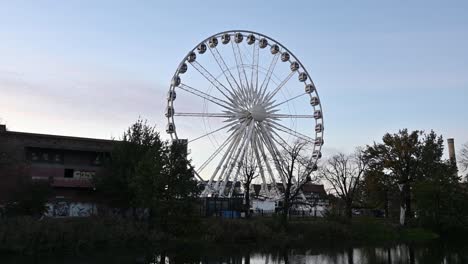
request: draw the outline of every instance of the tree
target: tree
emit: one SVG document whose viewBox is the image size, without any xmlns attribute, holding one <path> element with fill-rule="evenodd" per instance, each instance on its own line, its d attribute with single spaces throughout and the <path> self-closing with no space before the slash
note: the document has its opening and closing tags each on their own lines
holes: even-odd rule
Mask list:
<svg viewBox="0 0 468 264">
<path fill-rule="evenodd" d="M 244 189 L 244 193 L 246 209 L 246 217 L 250 219 L 250 191 L 251 193 L 250 187 L 252 183 L 252 182 L 258 175 L 256 171 L 257 171 L 258 166 L 252 149 L 249 149 L 244 157 L 244 159 L 242 163 L 242 176 L 241 181 Z"/>
<path fill-rule="evenodd" d="M 395 198 L 398 198 L 393 194 L 398 193 L 398 188 L 395 187 L 396 185 L 392 183 L 393 178 L 383 171 L 383 169 L 378 167 L 373 167 L 377 164 L 370 164 L 364 175 L 363 182 L 363 201 L 368 207 L 377 208 L 383 208 L 385 217 L 387 218 L 390 217 L 393 207 L 390 205 L 394 204 Z"/>
<path fill-rule="evenodd" d="M 342 153 L 338 153 L 327 160 L 320 172 L 320 178 L 322 179 L 330 185 L 334 193 L 344 202 L 346 215 L 348 218 L 352 218 L 352 206 L 358 193 L 358 188 L 359 188 L 364 174 L 367 168 L 367 161 L 364 159 L 362 150 L 358 149 L 351 155 L 346 155 Z"/>
<path fill-rule="evenodd" d="M 298 140 L 290 146 L 283 146 L 283 151 L 280 156 L 274 156 L 273 159 L 278 169 L 280 177 L 282 181 L 284 189 L 282 203 L 282 221 L 284 226 L 287 226 L 290 211 L 293 205 L 298 204 L 307 204 L 307 201 L 300 201 L 299 197 L 302 187 L 309 182 L 312 181 L 311 175 L 315 169 L 310 163 L 311 158 L 307 155 L 310 153 L 310 144 L 308 141 Z"/>
<path fill-rule="evenodd" d="M 400 224 L 405 225 L 408 219 L 412 218 L 411 203 L 411 184 L 414 180 L 418 172 L 418 162 L 420 147 L 419 137 L 422 133 L 419 131 L 414 131 L 409 134 L 407 128 L 394 135 L 388 133 L 383 136 L 383 143 L 376 143 L 372 146 L 367 146 L 366 153 L 366 157 L 371 167 L 375 168 L 379 168 L 390 178 L 389 182 L 398 186 L 400 197 Z"/>
<path fill-rule="evenodd" d="M 445 232 L 452 228 L 466 227 L 467 224 L 468 208 L 465 204 L 468 197 L 460 184 L 459 179 L 456 173 L 456 167 L 449 161 L 434 163 L 431 167 L 431 173 L 416 182 L 415 187 L 415 202 L 417 206 L 418 218 L 421 224 L 425 227 L 431 228 L 440 232 Z"/>
<path fill-rule="evenodd" d="M 422 139 L 419 167 L 419 173 L 414 185 L 414 198 L 419 220 L 422 225 L 436 230 L 440 232 L 446 232 L 454 228 L 465 227 L 467 223 L 468 208 L 465 204 L 467 199 L 466 191 L 460 183 L 456 165 L 450 160 L 443 160 L 444 142 L 442 136 L 438 136 L 432 131 Z"/>
<path fill-rule="evenodd" d="M 136 198 L 135 191 L 132 189 L 131 184 L 137 175 L 136 170 L 143 163 L 147 163 L 153 154 L 161 150 L 163 144 L 159 136 L 154 127 L 149 126 L 146 121 L 139 119 L 124 132 L 120 141 L 115 141 L 113 148 L 110 154 L 110 159 L 106 161 L 105 165 L 106 169 L 103 173 L 98 175 L 93 179 L 97 190 L 106 198 L 110 206 L 121 209 L 121 213 L 124 217 L 126 211 L 131 208 L 135 209 L 138 205 Z M 135 210 L 133 215 L 135 218 Z"/>
<path fill-rule="evenodd" d="M 375 177 L 375 175 L 383 175 L 386 181 L 380 183 L 388 185 L 387 188 L 397 187 L 399 191 L 400 211 L 400 224 L 405 226 L 414 215 L 412 206 L 418 201 L 414 197 L 416 188 L 423 186 L 418 183 L 425 182 L 433 178 L 443 179 L 437 175 L 446 162 L 442 160 L 443 152 L 443 138 L 432 131 L 426 134 L 421 131 L 414 131 L 410 133 L 405 129 L 394 135 L 388 133 L 383 136 L 383 143 L 376 143 L 372 146 L 367 146 L 366 153 L 366 157 L 369 161 L 370 172 L 369 177 Z M 455 175 L 454 171 L 449 173 Z M 450 180 L 446 176 L 445 180 Z"/>
<path fill-rule="evenodd" d="M 195 180 L 193 170 L 186 156 L 186 145 L 180 144 L 175 142 L 171 144 L 164 142 L 160 148 L 156 148 L 149 152 L 147 158 L 142 161 L 137 168 L 136 175 L 131 185 L 135 191 L 139 206 L 149 209 L 149 219 L 151 224 L 156 223 L 163 231 L 177 232 L 184 226 L 180 222 L 189 220 L 193 217 L 194 205 L 200 191 Z"/>
<path fill-rule="evenodd" d="M 111 205 L 121 209 L 123 216 L 128 209 L 132 209 L 133 217 L 136 217 L 136 208 L 145 209 L 148 213 L 148 220 L 151 227 L 155 225 L 167 231 L 172 227 L 179 228 L 178 221 L 189 218 L 185 217 L 193 212 L 194 202 L 199 191 L 190 162 L 187 158 L 186 144 L 172 143 L 161 140 L 159 134 L 153 126 L 149 126 L 146 121 L 139 119 L 124 133 L 122 140 L 116 142 L 107 165 L 107 172 L 95 178 L 96 188 L 104 194 Z M 169 223 L 176 223 L 170 227 Z"/>
</svg>

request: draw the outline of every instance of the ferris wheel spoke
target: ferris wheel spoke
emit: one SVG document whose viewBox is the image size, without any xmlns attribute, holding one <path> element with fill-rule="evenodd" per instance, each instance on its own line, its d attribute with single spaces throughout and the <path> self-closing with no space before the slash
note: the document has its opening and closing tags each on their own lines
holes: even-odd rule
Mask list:
<svg viewBox="0 0 468 264">
<path fill-rule="evenodd" d="M 290 79 L 295 73 L 295 71 L 291 71 L 288 75 L 272 92 L 267 94 L 267 99 L 264 101 L 268 101 L 274 97 L 281 89 Z"/>
<path fill-rule="evenodd" d="M 284 118 L 314 118 L 314 116 L 312 115 L 299 115 L 283 114 L 270 114 L 269 117 L 277 119 Z"/>
<path fill-rule="evenodd" d="M 260 88 L 260 96 L 258 97 L 262 98 L 264 97 L 268 87 L 268 85 L 270 81 L 275 68 L 279 57 L 280 57 L 280 53 L 278 51 L 278 53 L 274 55 L 270 64 L 268 70 Z"/>
<path fill-rule="evenodd" d="M 286 150 L 284 151 L 290 151 L 291 147 L 292 148 L 276 131 L 272 130 L 269 132 L 270 138 L 274 141 L 284 149 Z M 305 165 L 302 161 L 298 160 L 298 162 L 305 166 Z M 280 141 L 282 142 L 279 142 Z"/>
<path fill-rule="evenodd" d="M 232 43 L 232 48 L 234 55 L 236 63 L 237 71 L 238 71 L 239 79 L 241 84 L 240 89 L 245 90 L 248 88 L 248 84 L 246 72 L 245 73 L 245 69 L 243 66 L 242 55 L 239 46 L 239 44 L 234 42 L 230 42 Z"/>
<path fill-rule="evenodd" d="M 289 99 L 283 101 L 277 104 L 273 105 L 267 108 L 270 109 L 277 108 L 279 106 L 283 104 L 298 98 L 304 96 L 302 95 L 306 95 L 308 93 L 304 93 L 300 94 Z"/>
<path fill-rule="evenodd" d="M 226 64 L 223 58 L 219 52 L 216 47 L 212 48 L 209 48 L 210 52 L 217 63 L 226 79 L 234 94 L 237 94 L 237 87 L 240 87 L 236 80 L 233 76 L 229 68 Z"/>
<path fill-rule="evenodd" d="M 258 42 L 255 42 L 253 46 L 253 51 L 252 66 L 251 83 L 251 87 L 255 94 L 258 94 L 258 74 L 259 54 L 259 46 Z"/>
<path fill-rule="evenodd" d="M 191 65 L 207 80 L 220 92 L 229 100 L 233 103 L 231 99 L 235 96 L 234 95 L 231 91 L 220 82 L 207 70 L 201 64 L 196 61 L 192 62 L 191 61 Z M 228 96 L 221 90 L 224 90 L 229 93 L 230 96 Z"/>
<path fill-rule="evenodd" d="M 291 147 L 277 132 L 273 129 L 271 129 L 269 133 L 268 133 L 271 138 L 280 146 L 281 146 L 284 151 L 288 152 L 291 148 Z M 279 142 L 280 141 L 282 142 Z"/>
<path fill-rule="evenodd" d="M 231 111 L 235 111 L 235 110 L 234 106 L 230 103 L 205 93 L 197 89 L 187 85 L 183 83 L 182 83 L 177 87 L 185 91 L 195 95 L 211 102 Z"/>
<path fill-rule="evenodd" d="M 217 156 L 231 141 L 234 137 L 235 135 L 234 131 L 218 148 L 198 169 L 197 172 L 199 173 Z M 190 140 L 189 144 L 191 142 Z"/>
<path fill-rule="evenodd" d="M 189 141 L 189 143 L 193 142 L 200 139 L 212 134 L 213 134 L 227 128 L 232 126 L 233 125 L 229 124 L 227 125 L 226 125 L 222 127 L 215 130 L 209 132 L 203 135 Z"/>
<path fill-rule="evenodd" d="M 283 147 L 286 151 L 289 151 L 291 148 L 287 142 L 277 133 L 273 130 L 271 130 L 269 134 L 270 134 L 270 138 L 274 141 L 279 145 Z M 307 171 L 309 166 L 299 159 L 296 161 L 301 164 L 304 168 L 306 168 L 303 174 L 304 174 L 304 176 Z M 283 142 L 279 142 L 277 138 L 278 138 Z M 301 179 L 304 177 L 302 176 L 301 175 L 299 179 Z M 307 162 L 310 163 L 310 161 Z"/>
<path fill-rule="evenodd" d="M 289 134 L 296 137 L 297 138 L 313 143 L 316 141 L 310 137 L 298 132 L 291 129 L 276 122 L 272 121 L 270 121 L 270 126 L 277 129 L 281 131 Z"/>
<path fill-rule="evenodd" d="M 174 115 L 175 116 L 195 117 L 207 117 L 224 118 L 230 118 L 235 117 L 235 114 L 231 113 L 183 113 L 175 112 Z"/>
</svg>

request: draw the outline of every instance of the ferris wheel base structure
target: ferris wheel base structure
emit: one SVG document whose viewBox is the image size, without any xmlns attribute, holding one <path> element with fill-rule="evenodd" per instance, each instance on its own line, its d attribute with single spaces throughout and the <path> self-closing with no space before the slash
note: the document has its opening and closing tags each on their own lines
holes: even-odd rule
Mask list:
<svg viewBox="0 0 468 264">
<path fill-rule="evenodd" d="M 312 146 L 307 159 L 301 160 L 304 170 L 298 170 L 293 180 L 293 189 L 298 187 L 307 180 L 308 173 L 317 169 L 317 162 L 320 158 L 324 132 L 323 112 L 317 89 L 305 67 L 295 55 L 279 42 L 263 34 L 245 30 L 229 30 L 212 35 L 197 44 L 182 60 L 173 75 L 167 97 L 167 105 L 165 115 L 168 121 L 166 131 L 174 141 L 179 142 L 179 134 L 187 138 L 194 152 L 190 153 L 193 162 L 195 175 L 204 186 L 203 197 L 231 197 L 243 192 L 243 181 L 247 174 L 256 176 L 255 181 L 261 185 L 260 195 L 266 198 L 275 199 L 280 198 L 288 180 L 283 169 L 288 166 L 285 156 L 297 142 L 305 142 Z M 186 130 L 194 130 L 203 128 L 205 129 L 195 136 L 188 136 Z M 176 130 L 176 119 L 180 123 L 181 131 Z M 194 111 L 198 106 L 203 111 Z"/>
</svg>

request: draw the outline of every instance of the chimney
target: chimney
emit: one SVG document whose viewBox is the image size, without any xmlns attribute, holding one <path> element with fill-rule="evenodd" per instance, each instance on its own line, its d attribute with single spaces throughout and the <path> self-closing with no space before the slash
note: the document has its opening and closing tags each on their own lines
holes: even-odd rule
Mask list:
<svg viewBox="0 0 468 264">
<path fill-rule="evenodd" d="M 2 132 L 6 132 L 6 125 L 2 124 L 0 124 L 0 134 Z"/>
<path fill-rule="evenodd" d="M 454 139 L 452 138 L 448 138 L 447 141 L 448 145 L 449 157 L 450 161 L 454 163 L 455 165 L 456 163 L 456 159 L 454 143 Z"/>
</svg>

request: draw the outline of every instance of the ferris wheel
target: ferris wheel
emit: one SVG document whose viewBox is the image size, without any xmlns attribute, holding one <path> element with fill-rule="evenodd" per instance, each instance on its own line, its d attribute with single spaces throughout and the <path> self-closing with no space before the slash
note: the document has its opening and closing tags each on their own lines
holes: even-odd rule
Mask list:
<svg viewBox="0 0 468 264">
<path fill-rule="evenodd" d="M 262 194 L 272 198 L 280 196 L 277 186 L 285 183 L 279 168 L 282 153 L 299 140 L 309 142 L 312 148 L 306 165 L 316 170 L 323 143 L 324 124 L 321 103 L 315 86 L 307 70 L 295 55 L 279 42 L 263 34 L 244 30 L 234 30 L 218 33 L 207 38 L 195 46 L 182 60 L 175 72 L 167 96 L 167 106 L 165 114 L 168 121 L 166 131 L 173 140 L 187 139 L 191 150 L 189 154 L 197 177 L 206 184 L 202 196 L 231 197 L 234 188 L 229 188 L 241 180 L 243 168 L 246 164 L 247 156 L 255 163 L 255 173 L 259 176 L 256 180 L 261 187 Z M 303 180 L 299 174 L 296 184 Z"/>
</svg>

